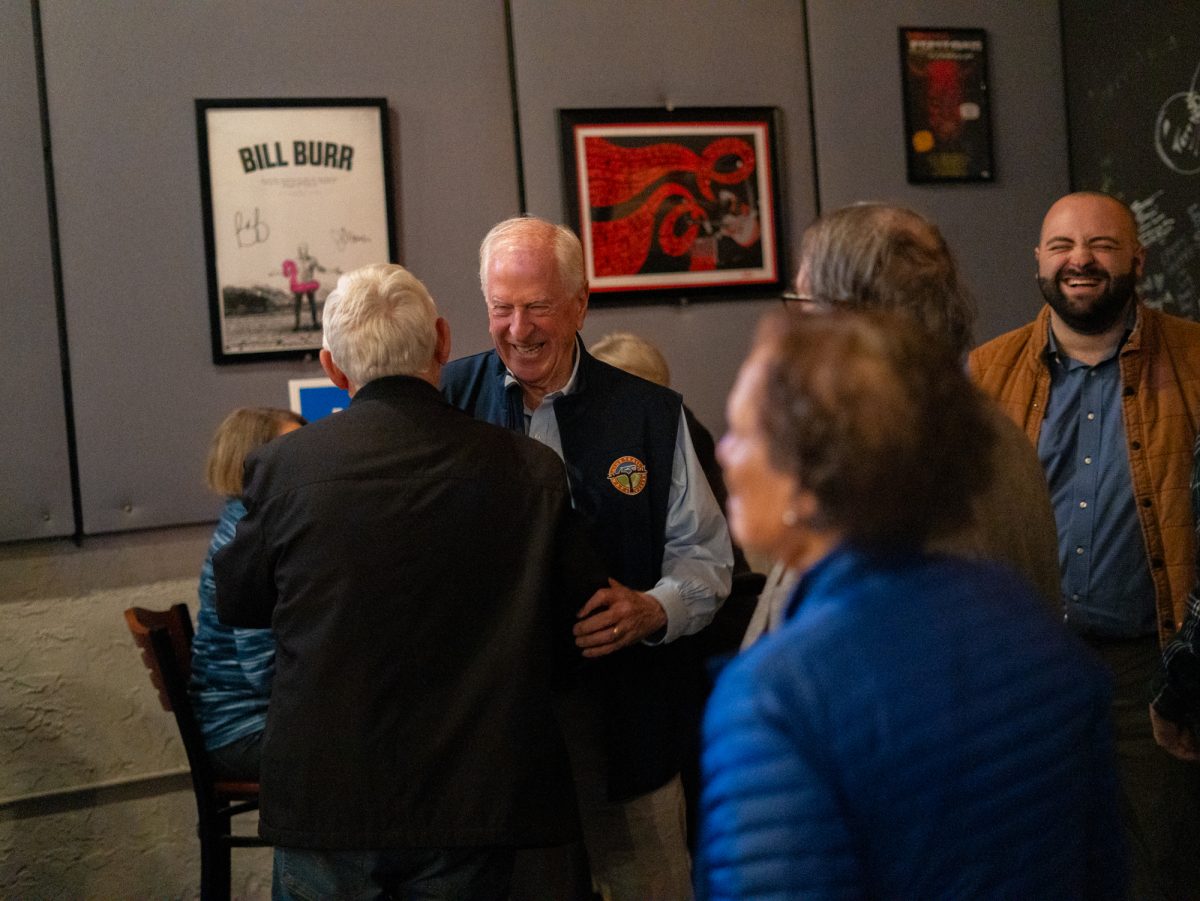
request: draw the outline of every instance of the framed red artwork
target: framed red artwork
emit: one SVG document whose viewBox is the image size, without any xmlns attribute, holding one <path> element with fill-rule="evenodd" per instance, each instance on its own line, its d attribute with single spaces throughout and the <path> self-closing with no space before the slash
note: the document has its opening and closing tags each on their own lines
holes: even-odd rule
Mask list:
<svg viewBox="0 0 1200 901">
<path fill-rule="evenodd" d="M 704 297 L 733 298 L 778 293 L 785 277 L 781 252 L 780 201 L 776 141 L 778 112 L 772 107 L 621 109 L 568 109 L 559 111 L 565 197 L 569 218 L 583 243 L 586 273 L 593 299 L 653 300 Z"/>
</svg>

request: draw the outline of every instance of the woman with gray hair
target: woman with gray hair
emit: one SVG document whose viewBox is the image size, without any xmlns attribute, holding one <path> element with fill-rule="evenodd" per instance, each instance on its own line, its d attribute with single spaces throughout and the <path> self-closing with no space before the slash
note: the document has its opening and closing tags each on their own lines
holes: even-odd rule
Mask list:
<svg viewBox="0 0 1200 901">
<path fill-rule="evenodd" d="M 984 405 L 946 349 L 902 317 L 844 312 L 792 317 L 782 313 L 765 321 L 728 401 L 729 429 L 718 450 L 730 494 L 730 524 L 736 539 L 802 573 L 784 613 L 783 626 L 734 660 L 721 676 L 706 714 L 699 894 L 711 898 L 824 897 L 1118 897 L 1125 891 L 1107 680 L 1074 637 L 1052 621 L 1032 589 L 1003 566 L 924 553 L 925 542 L 969 516 L 971 495 L 988 479 L 979 451 L 991 434 Z"/>
</svg>

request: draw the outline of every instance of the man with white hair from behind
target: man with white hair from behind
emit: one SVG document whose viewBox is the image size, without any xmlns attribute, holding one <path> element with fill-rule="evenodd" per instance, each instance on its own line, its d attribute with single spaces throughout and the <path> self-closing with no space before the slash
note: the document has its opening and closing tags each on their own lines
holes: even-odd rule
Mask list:
<svg viewBox="0 0 1200 901">
<path fill-rule="evenodd" d="M 568 760 L 549 704 L 555 657 L 572 651 L 572 615 L 606 580 L 573 522 L 563 465 L 552 451 L 518 434 L 476 421 L 445 403 L 435 387 L 450 347 L 450 331 L 421 282 L 399 265 L 372 265 L 345 275 L 326 303 L 321 364 L 331 379 L 353 396 L 349 408 L 312 424 L 300 441 L 274 441 L 247 461 L 245 516 L 232 542 L 216 557 L 217 608 L 223 621 L 238 626 L 274 626 L 278 644 L 276 675 L 262 750 L 260 834 L 276 846 L 274 897 L 425 897 L 506 899 L 515 847 L 568 842 L 577 832 Z"/>
</svg>

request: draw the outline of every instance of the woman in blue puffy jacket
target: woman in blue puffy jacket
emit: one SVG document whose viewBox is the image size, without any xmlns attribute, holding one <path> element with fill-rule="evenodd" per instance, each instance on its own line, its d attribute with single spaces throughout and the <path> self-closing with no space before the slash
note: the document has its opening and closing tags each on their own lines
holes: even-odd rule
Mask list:
<svg viewBox="0 0 1200 901">
<path fill-rule="evenodd" d="M 925 554 L 924 539 L 963 522 L 972 493 L 988 483 L 985 449 L 991 438 L 983 399 L 940 345 L 907 322 L 877 314 L 819 312 L 796 317 L 780 314 L 765 321 L 728 401 L 729 429 L 717 450 L 729 491 L 729 521 L 736 540 L 803 573 L 785 609 L 783 625 L 736 658 L 721 675 L 705 717 L 698 894 L 708 898 L 1086 898 L 1124 896 L 1125 879 L 1107 676 L 1019 575 L 1000 565 Z"/>
</svg>

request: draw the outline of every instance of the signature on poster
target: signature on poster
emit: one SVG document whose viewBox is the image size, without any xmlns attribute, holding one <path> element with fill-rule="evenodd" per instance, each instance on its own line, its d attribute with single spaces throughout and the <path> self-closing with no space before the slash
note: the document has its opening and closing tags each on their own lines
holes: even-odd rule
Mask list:
<svg viewBox="0 0 1200 901">
<path fill-rule="evenodd" d="M 270 226 L 261 218 L 259 209 L 255 207 L 252 217 L 247 216 L 240 210 L 235 213 L 234 222 L 238 249 L 244 248 L 265 242 L 270 237 Z"/>
<path fill-rule="evenodd" d="M 370 243 L 371 239 L 365 235 L 356 233 L 345 227 L 341 227 L 330 231 L 332 238 L 339 251 L 344 251 L 350 244 Z"/>
</svg>

